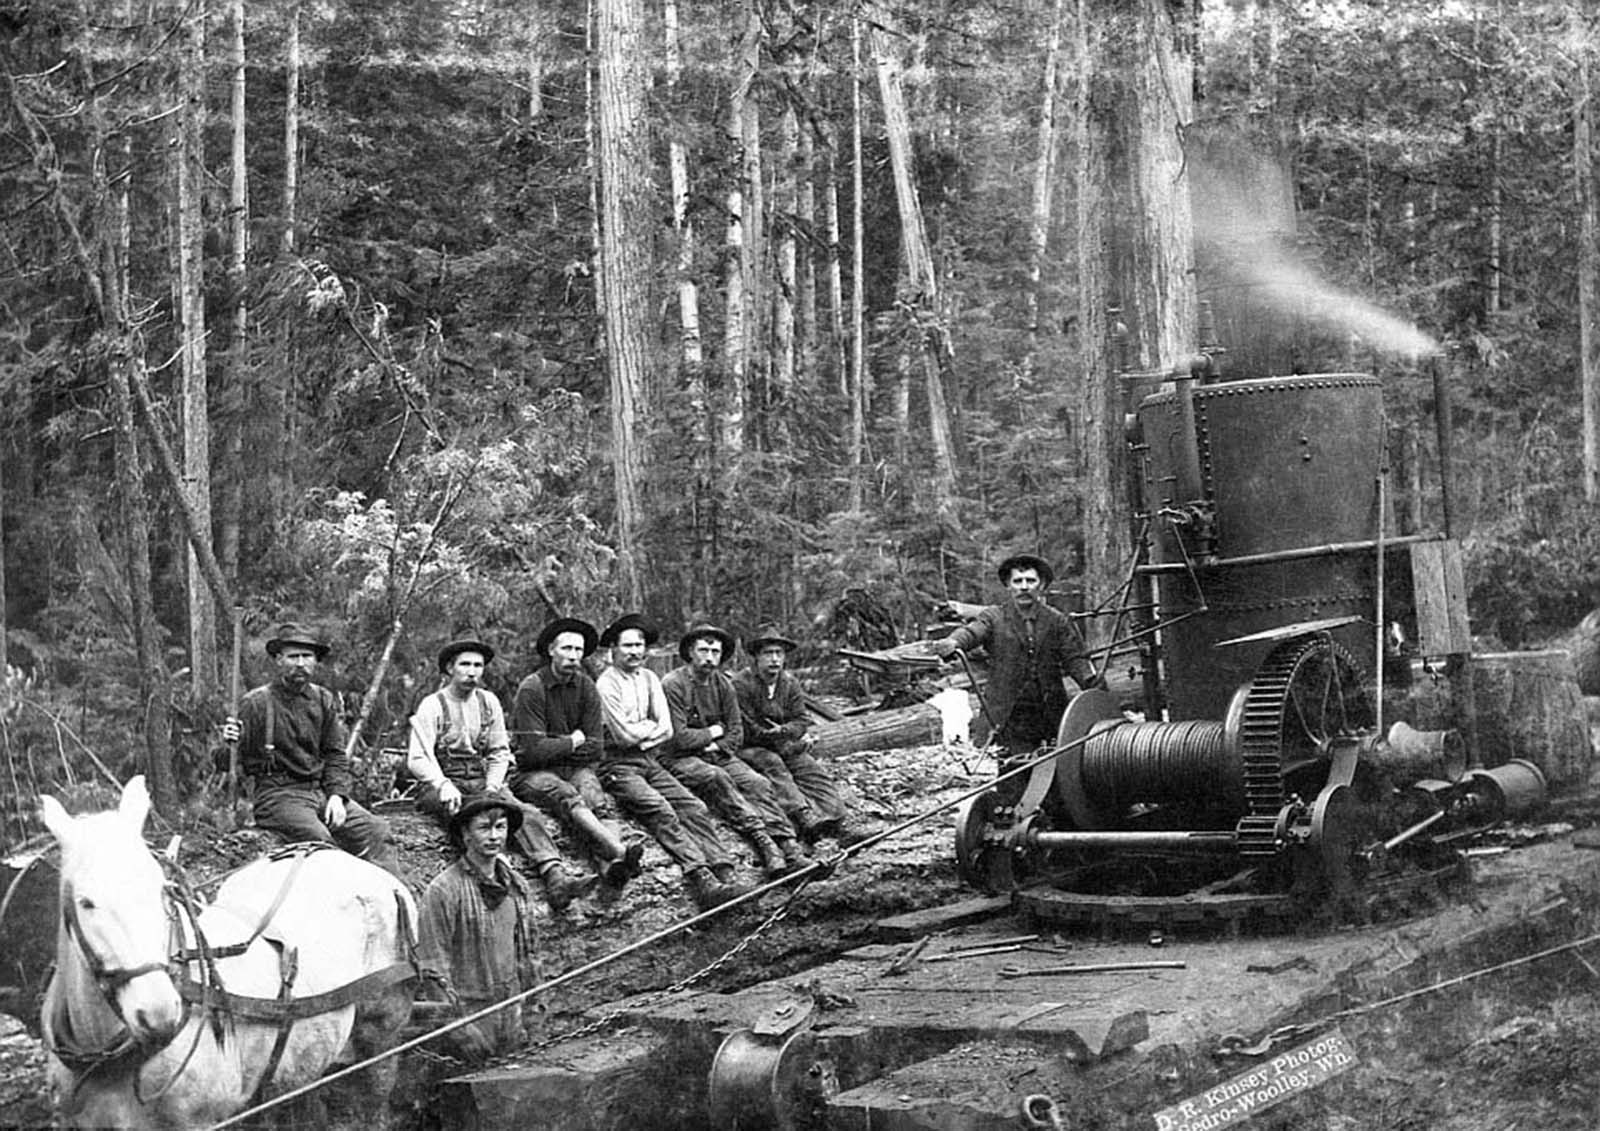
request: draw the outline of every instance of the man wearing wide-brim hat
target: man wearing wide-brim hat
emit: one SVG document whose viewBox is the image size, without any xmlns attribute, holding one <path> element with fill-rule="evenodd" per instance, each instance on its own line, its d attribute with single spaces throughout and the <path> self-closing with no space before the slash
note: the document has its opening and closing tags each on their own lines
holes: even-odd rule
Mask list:
<svg viewBox="0 0 1600 1131">
<path fill-rule="evenodd" d="M 765 777 L 772 785 L 776 799 L 802 837 L 811 842 L 823 836 L 835 836 L 848 845 L 872 835 L 865 823 L 850 814 L 832 773 L 811 753 L 815 740 L 800 680 L 785 669 L 790 654 L 799 644 L 769 623 L 746 637 L 745 647 L 752 664 L 732 677 L 744 725 L 744 746 L 737 752 L 740 759 Z"/>
<path fill-rule="evenodd" d="M 1002 560 L 996 572 L 1008 595 L 1001 605 L 985 607 L 978 617 L 931 646 L 940 657 L 986 645 L 991 660 L 985 700 L 997 740 L 1007 752 L 1000 769 L 1007 769 L 1007 760 L 1029 756 L 1042 742 L 1053 741 L 1073 690 L 1071 681 L 1085 689 L 1104 686 L 1104 680 L 1091 664 L 1083 638 L 1068 617 L 1046 603 L 1043 596 L 1054 577 L 1049 563 L 1034 554 L 1019 553 Z"/>
<path fill-rule="evenodd" d="M 562 861 L 556 845 L 537 814 L 529 810 L 506 789 L 512 758 L 506 720 L 498 697 L 484 686 L 485 669 L 496 653 L 492 646 L 470 633 L 445 643 L 437 657 L 442 686 L 419 703 L 411 719 L 406 769 L 420 784 L 416 808 L 448 826 L 463 804 L 485 796 L 519 810 L 512 838 L 540 877 L 549 905 L 558 912 L 595 887 L 598 877 L 572 872 Z"/>
<path fill-rule="evenodd" d="M 462 855 L 430 881 L 421 899 L 417 961 L 423 998 L 454 1001 L 463 1015 L 510 998 L 523 989 L 524 972 L 536 968 L 538 956 L 528 886 L 503 856 L 506 845 L 522 828 L 526 809 L 504 794 L 478 794 L 464 800 L 448 817 L 448 834 Z M 507 1008 L 460 1027 L 444 1038 L 444 1049 L 470 1063 L 516 1048 L 523 1040 L 519 1008 Z"/>
<path fill-rule="evenodd" d="M 351 799 L 353 782 L 340 703 L 331 691 L 311 681 L 318 665 L 330 653 L 330 646 L 320 632 L 296 622 L 285 622 L 264 644 L 275 669 L 274 679 L 242 696 L 239 717 L 224 721 L 223 739 L 237 742 L 241 771 L 253 780 L 253 809 L 255 825 L 275 832 L 291 842 L 316 841 L 336 844 L 352 853 L 396 872 L 387 823 Z"/>
<path fill-rule="evenodd" d="M 670 752 L 662 756 L 662 765 L 752 844 L 766 873 L 777 876 L 812 863 L 767 779 L 736 756 L 744 745 L 742 714 L 732 682 L 720 668 L 724 655 L 731 656 L 735 643 L 730 633 L 712 623 L 692 625 L 679 640 L 678 653 L 684 664 L 663 678 L 662 683 L 672 720 L 674 737 Z"/>
<path fill-rule="evenodd" d="M 751 890 L 736 883 L 734 858 L 719 835 L 708 808 L 660 764 L 659 757 L 673 742 L 671 715 L 659 676 L 646 665 L 649 649 L 659 639 L 659 630 L 640 613 L 626 613 L 614 620 L 599 637 L 601 647 L 611 649 L 612 663 L 595 680 L 606 725 L 600 773 L 601 783 L 625 813 L 644 827 L 681 868 L 691 899 L 704 910 L 746 895 Z"/>
<path fill-rule="evenodd" d="M 590 624 L 577 618 L 560 617 L 545 626 L 536 640 L 536 653 L 544 663 L 520 682 L 513 699 L 512 724 L 517 769 L 510 786 L 515 796 L 564 821 L 594 852 L 608 886 L 619 888 L 640 872 L 643 845 L 625 841 L 613 824 L 610 802 L 597 774 L 604 740 L 600 695 L 582 663 L 597 648 L 599 632 Z"/>
</svg>

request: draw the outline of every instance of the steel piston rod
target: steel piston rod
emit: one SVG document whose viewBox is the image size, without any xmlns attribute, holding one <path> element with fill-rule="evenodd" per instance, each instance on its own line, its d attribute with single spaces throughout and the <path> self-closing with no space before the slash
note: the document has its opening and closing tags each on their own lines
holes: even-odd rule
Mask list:
<svg viewBox="0 0 1600 1131">
<path fill-rule="evenodd" d="M 1019 846 L 1046 849 L 1148 849 L 1168 851 L 1225 852 L 1236 849 L 1235 833 L 1225 830 L 1182 831 L 1028 831 L 1019 838 Z"/>
</svg>

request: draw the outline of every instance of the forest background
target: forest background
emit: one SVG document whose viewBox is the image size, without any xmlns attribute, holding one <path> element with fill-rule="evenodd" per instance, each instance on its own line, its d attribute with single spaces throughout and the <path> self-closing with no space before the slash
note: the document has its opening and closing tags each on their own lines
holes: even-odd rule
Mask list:
<svg viewBox="0 0 1600 1131">
<path fill-rule="evenodd" d="M 6 839 L 27 832 L 23 797 L 76 779 L 150 773 L 163 812 L 205 799 L 213 732 L 230 696 L 230 646 L 241 647 L 246 687 L 267 675 L 258 644 L 285 618 L 319 622 L 338 645 L 323 680 L 360 704 L 365 742 L 393 745 L 445 639 L 469 630 L 496 642 L 506 687 L 532 667 L 532 637 L 557 612 L 599 621 L 640 606 L 669 628 L 710 617 L 740 632 L 768 620 L 826 648 L 839 600 L 857 586 L 913 637 L 933 600 L 985 600 L 1007 552 L 1039 552 L 1059 564 L 1061 597 L 1093 605 L 1112 595 L 1131 553 L 1120 505 L 1118 372 L 1170 370 L 1214 327 L 1230 376 L 1361 369 L 1384 379 L 1392 489 L 1400 533 L 1441 526 L 1434 379 L 1450 389 L 1459 465 L 1450 525 L 1465 546 L 1475 633 L 1514 648 L 1568 627 L 1596 604 L 1597 198 L 1596 15 L 1584 0 L 1234 0 L 963 0 L 798 4 L 777 0 L 2 0 L 4 105 L 0 105 L 0 434 Z"/>
</svg>

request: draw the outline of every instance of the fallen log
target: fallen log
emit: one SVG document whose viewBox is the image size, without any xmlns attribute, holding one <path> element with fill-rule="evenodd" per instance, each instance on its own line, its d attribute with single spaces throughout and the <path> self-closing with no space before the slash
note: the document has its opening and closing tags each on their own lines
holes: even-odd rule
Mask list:
<svg viewBox="0 0 1600 1131">
<path fill-rule="evenodd" d="M 875 711 L 820 723 L 811 729 L 818 739 L 812 751 L 817 757 L 826 759 L 864 751 L 886 750 L 941 743 L 943 726 L 938 710 L 925 702 L 886 711 Z M 989 728 L 982 715 L 976 696 L 969 694 L 968 698 L 973 717 L 968 734 L 973 746 L 982 746 L 987 740 Z"/>
</svg>

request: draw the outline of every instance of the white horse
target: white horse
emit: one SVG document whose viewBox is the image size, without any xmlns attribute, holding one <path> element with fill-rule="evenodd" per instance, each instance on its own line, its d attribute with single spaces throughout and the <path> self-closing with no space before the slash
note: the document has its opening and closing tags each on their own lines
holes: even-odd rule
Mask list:
<svg viewBox="0 0 1600 1131">
<path fill-rule="evenodd" d="M 141 836 L 151 803 L 143 779 L 135 776 L 125 787 L 118 810 L 73 818 L 51 796 L 42 797 L 43 819 L 61 847 L 60 904 L 55 970 L 44 1000 L 41 1022 L 57 1108 L 64 1122 L 78 1126 L 191 1128 L 213 1124 L 260 1101 L 313 1080 L 342 1058 L 365 1058 L 396 1043 L 412 1001 L 415 903 L 403 884 L 381 869 L 337 849 L 314 851 L 308 846 L 253 863 L 226 879 L 211 906 L 201 907 L 181 874 L 172 882 Z M 364 1123 L 382 1123 L 396 1065 L 388 1059 L 370 1069 L 361 1103 Z"/>
</svg>

